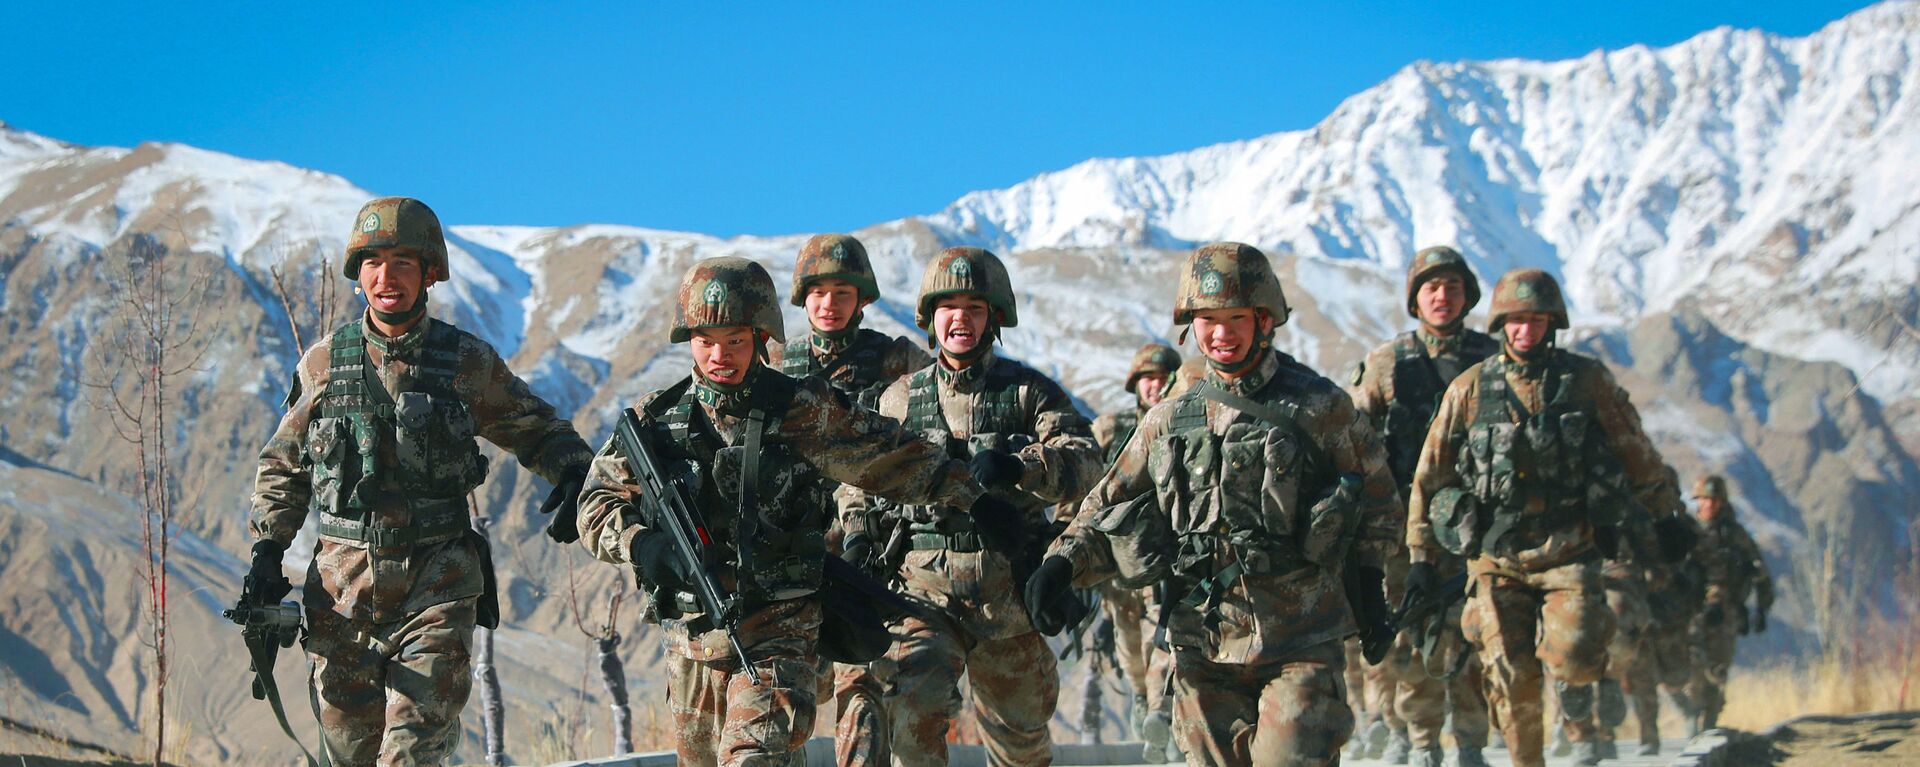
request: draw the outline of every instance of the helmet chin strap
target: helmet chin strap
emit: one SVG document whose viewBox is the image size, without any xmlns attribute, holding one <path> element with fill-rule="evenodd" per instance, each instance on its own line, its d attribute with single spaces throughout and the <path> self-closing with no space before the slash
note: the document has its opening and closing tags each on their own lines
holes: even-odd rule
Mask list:
<svg viewBox="0 0 1920 767">
<path fill-rule="evenodd" d="M 1254 368 L 1260 363 L 1272 345 L 1274 331 L 1269 331 L 1260 337 L 1258 344 L 1238 361 L 1231 363 L 1221 363 L 1209 356 L 1202 354 L 1208 367 L 1226 376 L 1236 376 Z"/>
<path fill-rule="evenodd" d="M 417 299 L 409 309 L 399 312 L 385 312 L 373 307 L 370 299 L 362 292 L 362 299 L 367 303 L 369 311 L 382 322 L 391 325 L 401 325 L 416 319 L 425 313 L 428 302 L 429 291 L 423 288 Z"/>
</svg>

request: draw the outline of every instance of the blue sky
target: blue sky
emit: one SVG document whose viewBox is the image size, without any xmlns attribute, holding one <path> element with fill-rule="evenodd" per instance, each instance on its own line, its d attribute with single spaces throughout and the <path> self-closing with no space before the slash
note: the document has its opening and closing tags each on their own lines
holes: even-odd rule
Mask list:
<svg viewBox="0 0 1920 767">
<path fill-rule="evenodd" d="M 531 224 L 619 223 L 729 235 L 845 230 L 942 207 L 968 190 L 999 187 L 1091 157 L 1159 154 L 1314 125 L 1339 102 L 1413 61 L 1506 58 L 1560 59 L 1633 44 L 1668 45 L 1720 24 L 1803 36 L 1866 2 L 1768 1 L 1494 2 L 1181 3 L 820 3 L 764 6 L 742 3 L 27 3 L 0 32 L 0 121 L 81 144 L 129 146 L 147 140 L 173 141 L 336 173 L 375 193 L 421 196 L 452 223 Z"/>
</svg>

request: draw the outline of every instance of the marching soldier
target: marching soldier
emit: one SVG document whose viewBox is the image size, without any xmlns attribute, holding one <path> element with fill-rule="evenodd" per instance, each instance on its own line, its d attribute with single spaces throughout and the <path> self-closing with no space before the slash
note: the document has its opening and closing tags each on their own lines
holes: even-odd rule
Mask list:
<svg viewBox="0 0 1920 767">
<path fill-rule="evenodd" d="M 1352 392 L 1357 409 L 1372 423 L 1385 443 L 1388 465 L 1404 499 L 1408 492 L 1434 410 L 1447 385 L 1469 367 L 1499 352 L 1499 342 L 1465 326 L 1465 318 L 1480 299 L 1480 285 L 1463 255 L 1449 246 L 1421 249 L 1408 268 L 1405 296 L 1406 309 L 1421 325 L 1372 350 L 1355 372 Z M 1441 729 L 1451 715 L 1460 767 L 1483 767 L 1489 725 L 1478 664 L 1471 660 L 1449 680 L 1434 679 L 1411 631 L 1399 634 L 1386 660 L 1366 668 L 1370 705 L 1393 730 L 1386 757 L 1390 763 L 1438 766 L 1442 763 Z M 1391 598 L 1398 598 L 1407 565 L 1404 553 L 1390 562 L 1387 574 Z M 1467 566 L 1461 557 L 1446 556 L 1433 563 L 1440 578 L 1452 576 Z M 1446 621 L 1457 626 L 1458 607 L 1450 609 Z"/>
<path fill-rule="evenodd" d="M 581 501 L 580 530 L 584 545 L 601 561 L 633 567 L 650 597 L 647 618 L 667 628 L 669 694 L 682 764 L 786 765 L 811 732 L 817 691 L 817 651 L 853 642 L 836 638 L 836 630 L 867 637 L 882 631 L 876 617 L 823 584 L 832 483 L 847 483 L 905 502 L 944 503 L 995 520 L 1014 514 L 971 481 L 966 465 L 869 410 L 818 377 L 793 379 L 764 364 L 766 342 L 785 340 L 773 282 L 763 267 L 746 259 L 723 257 L 699 261 L 681 282 L 670 340 L 691 345 L 695 366 L 690 377 L 643 398 L 635 409 L 648 450 L 661 458 L 708 528 L 710 559 L 697 571 L 679 554 L 658 502 L 645 496 L 627 450 L 616 437 L 594 458 Z M 697 597 L 701 580 L 709 578 L 737 599 L 737 615 L 709 615 Z"/>
<path fill-rule="evenodd" d="M 1164 582 L 1173 657 L 1174 730 L 1189 759 L 1212 765 L 1333 765 L 1353 723 L 1343 692 L 1343 639 L 1356 632 L 1355 610 L 1384 611 L 1381 569 L 1397 548 L 1402 515 L 1377 437 L 1339 387 L 1271 346 L 1273 332 L 1289 316 L 1285 298 L 1264 253 L 1241 243 L 1216 243 L 1193 251 L 1182 273 L 1173 319 L 1193 331 L 1208 370 L 1203 381 L 1146 412 L 1112 468 L 1084 501 L 1071 526 L 1027 584 L 1027 599 L 1044 631 L 1065 619 L 1063 599 L 1076 581 L 1084 587 L 1117 577 L 1125 587 Z M 1372 587 L 1371 604 L 1351 606 L 1343 580 L 1350 568 Z"/>
<path fill-rule="evenodd" d="M 1687 693 L 1696 710 L 1691 727 L 1695 733 L 1716 727 L 1724 702 L 1724 689 L 1738 636 L 1765 630 L 1774 595 L 1770 573 L 1754 540 L 1737 519 L 1727 493 L 1725 480 L 1716 474 L 1700 478 L 1693 491 L 1698 519 L 1704 529 L 1701 546 L 1719 552 L 1706 575 L 1705 607 L 1692 625 L 1694 654 L 1692 674 Z M 1754 600 L 1754 610 L 1749 612 L 1746 602 L 1750 594 Z"/>
<path fill-rule="evenodd" d="M 1424 598 L 1439 588 L 1438 563 L 1450 554 L 1469 558 L 1470 594 L 1462 619 L 1464 633 L 1479 649 L 1489 703 L 1494 708 L 1516 765 L 1543 765 L 1542 666 L 1551 672 L 1582 763 L 1598 762 L 1589 716 L 1615 627 L 1602 584 L 1602 562 L 1618 550 L 1621 525 L 1658 507 L 1661 463 L 1625 393 L 1601 363 L 1554 347 L 1554 335 L 1569 324 L 1558 282 L 1541 270 L 1521 269 L 1504 275 L 1494 289 L 1490 331 L 1502 337 L 1502 353 L 1464 371 L 1446 389 L 1416 466 L 1409 508 L 1407 539 L 1411 561 L 1405 586 L 1411 600 Z"/>
<path fill-rule="evenodd" d="M 1098 476 L 1099 456 L 1086 420 L 1057 383 L 1022 364 L 996 355 L 993 348 L 1001 330 L 1018 324 L 1017 308 L 1004 265 L 990 251 L 958 246 L 944 250 L 929 262 L 923 278 L 915 319 L 939 353 L 937 363 L 893 383 L 880 398 L 879 411 L 967 459 L 979 483 L 1020 510 L 1019 517 L 992 526 L 946 502 L 887 508 L 888 536 L 906 550 L 897 571 L 905 596 L 927 606 L 893 626 L 895 641 L 884 663 L 892 668 L 885 698 L 895 765 L 946 765 L 947 733 L 959 710 L 961 676 L 968 678 L 990 765 L 1045 764 L 1051 753 L 1048 725 L 1058 699 L 1057 662 L 1021 603 L 1019 585 L 1052 535 L 1044 510 L 1054 504 L 1079 498 Z M 849 522 L 847 549 L 877 544 L 855 531 L 856 520 L 873 511 L 870 499 L 857 492 L 842 505 L 842 519 Z"/>
<path fill-rule="evenodd" d="M 458 742 L 460 715 L 471 689 L 470 652 L 473 627 L 498 623 L 488 544 L 470 529 L 467 495 L 486 477 L 487 467 L 474 438 L 487 438 L 555 487 L 542 511 L 556 512 L 547 533 L 562 543 L 575 540 L 574 505 L 591 452 L 572 427 L 515 375 L 489 344 L 426 314 L 430 286 L 450 278 L 446 245 L 437 215 L 417 199 L 388 196 L 363 206 L 348 239 L 344 271 L 368 305 L 367 312 L 304 352 L 289 398 L 291 405 L 260 456 L 249 526 L 257 539 L 245 592 L 260 606 L 276 604 L 291 588 L 281 572 L 281 558 L 310 512 L 319 515 L 319 536 L 304 590 L 323 752 L 337 765 L 442 764 Z"/>
</svg>

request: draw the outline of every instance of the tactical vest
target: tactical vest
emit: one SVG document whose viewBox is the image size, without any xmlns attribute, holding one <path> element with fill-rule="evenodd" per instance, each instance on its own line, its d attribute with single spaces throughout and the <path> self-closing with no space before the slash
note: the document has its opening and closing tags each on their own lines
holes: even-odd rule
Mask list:
<svg viewBox="0 0 1920 767">
<path fill-rule="evenodd" d="M 487 465 L 476 444 L 476 422 L 453 386 L 460 358 L 460 332 L 448 324 L 429 318 L 413 379 L 396 401 L 382 384 L 366 356 L 363 324 L 358 321 L 345 324 L 330 336 L 328 380 L 316 403 L 319 412 L 307 428 L 307 462 L 314 482 L 310 510 L 319 513 L 319 532 L 326 537 L 369 543 L 377 547 L 417 544 L 453 538 L 468 528 L 466 495 L 486 478 Z M 368 526 L 367 514 L 378 503 L 405 505 L 410 510 L 409 524 L 392 528 Z M 380 462 L 382 443 L 391 444 L 395 460 L 391 465 Z"/>
<path fill-rule="evenodd" d="M 829 363 L 821 363 L 817 357 L 810 338 L 799 338 L 785 343 L 780 372 L 795 379 L 819 375 L 832 386 L 854 398 L 856 402 L 871 409 L 876 406 L 881 393 L 892 380 L 885 377 L 884 367 L 891 339 L 877 331 L 861 328 L 852 342 Z"/>
<path fill-rule="evenodd" d="M 717 555 L 711 565 L 723 581 L 729 573 L 737 580 L 739 593 L 749 601 L 764 602 L 799 597 L 819 590 L 825 553 L 825 534 L 832 486 L 779 435 L 779 428 L 799 388 L 797 380 L 768 371 L 756 377 L 740 442 L 725 446 L 715 433 L 686 378 L 657 397 L 642 414 L 644 427 L 660 436 L 655 445 L 663 456 L 692 461 L 698 466 L 698 505 L 716 539 L 713 553 L 733 552 L 731 561 Z M 655 603 L 675 605 L 679 615 L 702 611 L 692 594 L 655 595 Z"/>
<path fill-rule="evenodd" d="M 1443 375 L 1414 330 L 1395 337 L 1393 344 L 1392 397 L 1388 404 L 1381 430 L 1388 457 L 1388 466 L 1396 482 L 1403 491 L 1411 486 L 1418 459 L 1440 399 L 1451 382 L 1450 377 Z M 1491 338 L 1462 328 L 1459 355 L 1469 366 L 1499 352 L 1499 347 Z"/>
<path fill-rule="evenodd" d="M 941 407 L 937 374 L 939 362 L 917 371 L 909 378 L 907 407 L 903 426 L 947 447 L 948 456 L 965 461 L 980 450 L 997 449 L 1015 452 L 1038 441 L 1031 421 L 1024 416 L 1018 394 L 1024 366 L 1011 360 L 996 359 L 985 373 L 978 404 L 974 409 L 970 435 L 965 441 L 957 438 Z M 895 507 L 886 502 L 886 513 L 906 518 L 912 549 L 945 549 L 958 552 L 979 551 L 982 545 L 969 517 L 945 506 L 914 505 Z M 1008 499 L 1017 505 L 1038 500 L 1028 496 Z"/>
<path fill-rule="evenodd" d="M 1475 525 L 1484 526 L 1484 532 L 1461 534 L 1466 546 L 1498 555 L 1538 546 L 1551 533 L 1585 521 L 1598 526 L 1618 525 L 1631 498 L 1623 468 L 1585 404 L 1570 400 L 1575 381 L 1575 367 L 1558 353 L 1546 363 L 1542 411 L 1530 414 L 1505 380 L 1510 364 L 1503 355 L 1487 359 L 1479 369 L 1477 412 L 1455 466 L 1479 512 Z"/>
<path fill-rule="evenodd" d="M 1117 462 L 1119 456 L 1138 428 L 1140 420 L 1140 413 L 1136 408 L 1114 414 L 1114 430 L 1111 441 L 1106 447 L 1103 457 L 1104 465 L 1110 467 Z"/>
</svg>

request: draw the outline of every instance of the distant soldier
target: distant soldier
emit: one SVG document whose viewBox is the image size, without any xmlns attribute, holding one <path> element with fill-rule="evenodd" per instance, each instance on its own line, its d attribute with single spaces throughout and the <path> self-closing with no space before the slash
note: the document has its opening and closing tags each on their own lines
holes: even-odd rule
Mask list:
<svg viewBox="0 0 1920 767">
<path fill-rule="evenodd" d="M 974 247 L 943 249 L 925 268 L 915 318 L 940 356 L 937 363 L 894 382 L 880 397 L 879 411 L 969 462 L 979 483 L 1020 511 L 1016 518 L 985 521 L 948 502 L 886 507 L 890 539 L 898 539 L 906 550 L 898 571 L 904 595 L 928 607 L 894 626 L 895 643 L 880 666 L 891 666 L 886 697 L 895 765 L 945 765 L 948 760 L 947 736 L 960 707 L 961 676 L 968 678 L 990 765 L 1045 764 L 1051 757 L 1049 725 L 1059 696 L 1057 661 L 1022 605 L 1019 585 L 1053 534 L 1045 510 L 1054 504 L 1079 498 L 1098 476 L 1099 455 L 1087 422 L 1058 383 L 1021 363 L 997 356 L 993 349 L 1001 330 L 1018 324 L 1015 297 L 1004 266 L 993 253 Z M 855 494 L 842 505 L 842 520 L 865 518 L 874 508 L 865 494 Z M 850 531 L 847 546 L 875 545 Z"/>
<path fill-rule="evenodd" d="M 424 202 L 402 196 L 372 200 L 360 210 L 348 239 L 344 271 L 368 305 L 365 315 L 340 327 L 304 353 L 288 399 L 290 407 L 260 456 L 249 526 L 256 538 L 246 592 L 260 606 L 276 604 L 291 588 L 281 572 L 281 558 L 308 516 L 317 513 L 319 536 L 304 591 L 323 749 L 335 765 L 440 764 L 458 743 L 460 715 L 471 689 L 470 654 L 473 626 L 497 627 L 498 613 L 487 541 L 471 530 L 467 497 L 488 473 L 474 438 L 483 436 L 555 486 L 542 511 L 555 512 L 548 534 L 563 543 L 575 540 L 574 504 L 592 452 L 570 424 L 528 388 L 486 342 L 426 315 L 429 287 L 449 278 L 448 254 L 440 223 Z"/>
<path fill-rule="evenodd" d="M 626 449 L 612 439 L 593 460 L 581 501 L 580 530 L 584 545 L 600 560 L 632 567 L 649 596 L 647 619 L 666 628 L 668 692 L 681 764 L 786 765 L 811 733 L 817 690 L 817 652 L 837 625 L 835 596 L 822 593 L 831 487 L 840 481 L 907 502 L 940 502 L 992 516 L 1013 513 L 972 483 L 966 465 L 865 408 L 820 378 L 794 379 L 763 364 L 767 341 L 785 341 L 775 288 L 764 267 L 742 258 L 719 257 L 695 263 L 680 284 L 670 341 L 692 345 L 692 375 L 642 398 L 635 409 L 647 450 L 658 456 L 676 483 L 690 494 L 710 536 L 710 557 L 700 572 L 689 569 L 654 504 L 643 493 Z M 709 576 L 738 600 L 737 616 L 710 616 L 696 598 L 698 580 Z M 729 620 L 755 674 L 742 665 L 722 624 Z"/>
<path fill-rule="evenodd" d="M 865 308 L 881 297 L 865 247 L 855 238 L 842 234 L 824 234 L 811 237 L 800 250 L 794 269 L 790 303 L 804 310 L 812 330 L 809 336 L 788 341 L 774 361 L 784 374 L 797 378 L 817 375 L 867 408 L 876 406 L 880 392 L 896 379 L 932 364 L 932 357 L 915 342 L 861 327 Z M 890 728 L 882 702 L 883 688 L 867 666 L 841 664 L 830 680 L 839 711 L 835 738 L 837 763 L 843 767 L 890 764 L 891 756 L 887 740 Z M 849 552 L 844 549 L 844 538 L 851 531 L 871 540 L 876 520 L 856 519 L 834 524 L 828 535 L 828 549 L 865 568 L 878 552 L 870 545 Z M 840 488 L 838 494 L 854 492 L 849 488 Z"/>
<path fill-rule="evenodd" d="M 1714 728 L 1725 702 L 1724 692 L 1728 671 L 1734 656 L 1737 636 L 1766 630 L 1768 616 L 1774 597 L 1771 575 L 1754 540 L 1738 520 L 1728 497 L 1725 480 L 1716 474 L 1700 478 L 1693 491 L 1698 519 L 1704 528 L 1702 545 L 1720 553 L 1706 577 L 1705 607 L 1692 624 L 1694 661 L 1688 693 L 1698 712 L 1692 727 L 1696 732 Z M 1746 603 L 1750 594 L 1754 600 L 1754 610 L 1750 613 Z"/>
<path fill-rule="evenodd" d="M 1353 719 L 1342 693 L 1343 640 L 1358 629 L 1342 575 L 1351 568 L 1372 588 L 1372 608 L 1385 609 L 1381 569 L 1399 546 L 1401 511 L 1377 437 L 1339 387 L 1272 346 L 1273 330 L 1288 319 L 1288 305 L 1265 254 L 1245 244 L 1219 242 L 1194 250 L 1183 269 L 1173 319 L 1194 332 L 1208 370 L 1203 381 L 1151 409 L 1026 588 L 1042 628 L 1062 622 L 1061 599 L 1075 582 L 1087 587 L 1118 576 L 1126 586 L 1164 583 L 1174 657 L 1174 730 L 1189 759 L 1213 765 L 1324 765 L 1336 763 Z"/>
<path fill-rule="evenodd" d="M 1666 690 L 1690 727 L 1694 726 L 1698 711 L 1685 691 L 1693 670 L 1691 623 L 1705 606 L 1707 575 L 1724 553 L 1707 547 L 1703 530 L 1678 497 L 1679 476 L 1670 464 L 1664 468 L 1668 484 L 1673 487 L 1679 509 L 1671 518 L 1686 527 L 1685 539 L 1694 543 L 1680 561 L 1665 567 L 1650 567 L 1645 570 L 1650 621 L 1646 663 L 1641 664 L 1640 672 L 1650 677 L 1643 682 L 1636 682 L 1629 694 L 1640 726 L 1644 754 L 1648 742 L 1659 742 L 1658 690 Z"/>
<path fill-rule="evenodd" d="M 1479 648 L 1489 700 L 1517 766 L 1543 765 L 1542 664 L 1553 674 L 1581 763 L 1598 763 L 1589 717 L 1615 627 L 1602 584 L 1602 562 L 1619 547 L 1619 525 L 1658 506 L 1661 464 L 1626 394 L 1600 362 L 1556 348 L 1553 336 L 1569 322 L 1558 282 L 1541 270 L 1521 269 L 1503 276 L 1494 290 L 1490 331 L 1503 337 L 1503 353 L 1465 370 L 1446 389 L 1416 468 L 1409 507 L 1407 542 L 1412 556 L 1405 587 L 1412 600 L 1424 599 L 1441 585 L 1437 564 L 1448 554 L 1469 557 L 1470 593 L 1461 628 Z"/>
<path fill-rule="evenodd" d="M 1471 366 L 1501 351 L 1498 340 L 1465 327 L 1465 317 L 1480 300 L 1480 284 L 1464 257 L 1452 247 L 1436 246 L 1418 251 L 1408 269 L 1405 296 L 1406 309 L 1421 325 L 1372 350 L 1355 372 L 1352 392 L 1356 406 L 1381 434 L 1389 466 L 1403 498 L 1407 496 L 1435 408 L 1448 384 Z M 1437 767 L 1443 762 L 1441 730 L 1451 716 L 1460 767 L 1483 767 L 1489 726 L 1479 664 L 1470 659 L 1454 678 L 1445 682 L 1430 675 L 1425 657 L 1416 650 L 1412 631 L 1400 633 L 1387 660 L 1366 669 L 1370 706 L 1393 731 L 1384 757 L 1391 764 L 1407 764 L 1411 755 L 1415 764 Z M 1408 564 L 1403 550 L 1388 566 L 1389 598 L 1398 600 Z M 1467 567 L 1464 558 L 1448 555 L 1433 562 L 1440 578 L 1450 577 Z M 1459 607 L 1450 608 L 1447 620 L 1457 626 Z"/>
</svg>

